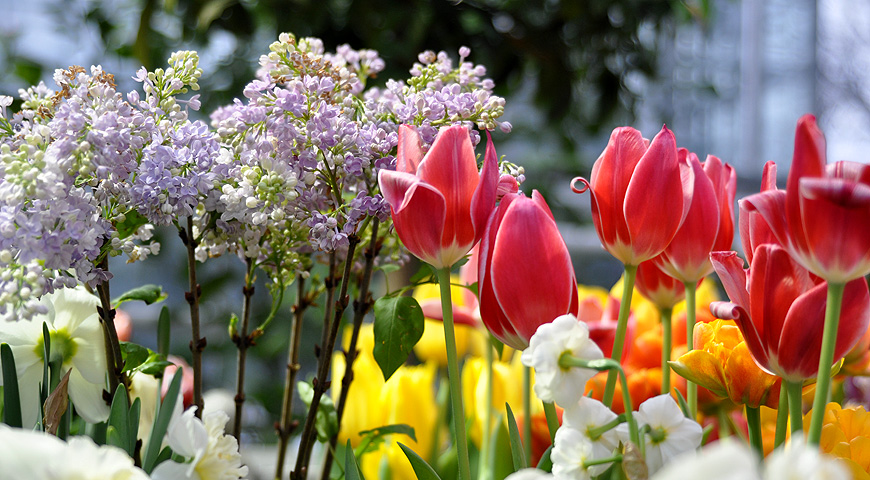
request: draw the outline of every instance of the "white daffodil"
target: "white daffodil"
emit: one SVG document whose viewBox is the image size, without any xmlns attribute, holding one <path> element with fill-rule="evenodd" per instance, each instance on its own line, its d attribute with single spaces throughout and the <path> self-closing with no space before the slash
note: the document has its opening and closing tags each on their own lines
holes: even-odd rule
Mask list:
<svg viewBox="0 0 870 480">
<path fill-rule="evenodd" d="M 594 399 L 583 396 L 573 404 L 565 407 L 562 418 L 562 427 L 577 430 L 587 437 L 592 444 L 599 457 L 610 456 L 617 448 L 619 444 L 619 439 L 613 426 L 605 431 L 601 431 L 617 419 L 617 415 L 599 401 Z M 608 468 L 609 464 L 592 467 L 590 470 L 593 475 L 598 475 Z"/>
<path fill-rule="evenodd" d="M 227 415 L 221 411 L 208 412 L 202 420 L 195 417 L 195 406 L 171 421 L 168 430 L 168 443 L 173 452 L 189 459 L 184 464 L 168 460 L 158 465 L 152 473 L 152 480 L 178 480 L 182 479 L 205 480 L 235 480 L 247 477 L 248 466 L 242 466 L 237 441 L 233 436 L 224 433 L 224 427 L 229 419 Z"/>
<path fill-rule="evenodd" d="M 836 458 L 819 452 L 818 447 L 807 445 L 802 435 L 792 435 L 790 442 L 785 447 L 775 450 L 765 462 L 763 479 L 768 480 L 846 480 L 852 478 L 851 474 L 846 466 Z"/>
<path fill-rule="evenodd" d="M 606 449 L 600 445 L 593 444 L 585 434 L 575 429 L 562 426 L 557 430 L 551 455 L 551 460 L 553 464 L 552 471 L 555 480 L 586 480 L 597 474 L 594 466 L 588 466 L 587 462 L 603 459 L 612 455 L 612 451 Z"/>
<path fill-rule="evenodd" d="M 695 480 L 701 478 L 705 480 L 760 480 L 758 468 L 758 459 L 744 443 L 727 439 L 707 445 L 701 450 L 697 452 L 693 450 L 683 453 L 672 459 L 661 469 L 652 476 L 650 480 Z"/>
<path fill-rule="evenodd" d="M 121 449 L 111 446 L 97 446 L 89 437 L 71 437 L 68 444 L 54 436 L 41 432 L 0 426 L 0 466 L 1 478 L 37 480 L 149 480 L 148 474 L 134 466 L 133 460 Z"/>
<path fill-rule="evenodd" d="M 537 468 L 524 468 L 507 476 L 504 480 L 550 480 L 554 478 L 553 475 Z"/>
<path fill-rule="evenodd" d="M 670 395 L 664 394 L 649 399 L 642 403 L 634 416 L 639 428 L 648 427 L 648 431 L 644 436 L 646 441 L 645 456 L 645 461 L 650 475 L 656 472 L 668 461 L 681 453 L 696 449 L 700 446 L 702 438 L 702 428 L 698 423 L 685 417 L 674 399 Z M 617 427 L 617 434 L 624 443 L 630 440 L 628 427 L 625 423 Z"/>
<path fill-rule="evenodd" d="M 535 380 L 534 391 L 539 398 L 546 402 L 554 402 L 562 406 L 574 404 L 583 394 L 585 385 L 597 372 L 593 370 L 578 367 L 564 368 L 559 365 L 559 358 L 566 353 L 581 359 L 590 360 L 604 358 L 601 350 L 589 337 L 589 329 L 585 322 L 580 321 L 571 314 L 558 317 L 551 322 L 540 326 L 530 340 L 528 348 L 522 352 L 521 360 L 524 365 L 535 368 Z"/>
<path fill-rule="evenodd" d="M 110 410 L 103 398 L 107 371 L 104 336 L 97 311 L 97 298 L 82 287 L 72 289 L 60 289 L 43 297 L 40 302 L 48 308 L 47 314 L 37 316 L 29 321 L 0 322 L 0 341 L 10 345 L 15 361 L 18 379 L 22 418 L 25 426 L 34 426 L 39 416 L 39 387 L 43 378 L 44 345 L 43 334 L 43 322 L 48 327 L 52 360 L 61 359 L 61 377 L 70 371 L 68 390 L 69 396 L 78 414 L 89 423 L 97 423 L 107 420 Z"/>
</svg>

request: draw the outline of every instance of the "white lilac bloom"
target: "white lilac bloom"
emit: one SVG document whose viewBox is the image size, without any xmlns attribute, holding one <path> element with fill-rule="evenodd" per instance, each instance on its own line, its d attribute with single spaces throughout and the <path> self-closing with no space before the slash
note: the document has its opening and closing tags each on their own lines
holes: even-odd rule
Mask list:
<svg viewBox="0 0 870 480">
<path fill-rule="evenodd" d="M 586 480 L 599 473 L 595 467 L 585 466 L 586 462 L 597 460 L 611 456 L 612 452 L 604 449 L 599 445 L 593 444 L 585 434 L 575 429 L 562 426 L 557 430 L 551 455 L 551 460 L 553 464 L 552 471 L 555 480 Z"/>
<path fill-rule="evenodd" d="M 638 412 L 634 413 L 634 418 L 641 430 L 646 426 L 650 429 L 644 436 L 646 442 L 645 453 L 645 461 L 650 474 L 655 473 L 674 457 L 682 453 L 696 449 L 700 446 L 702 438 L 702 428 L 698 423 L 685 417 L 674 399 L 670 395 L 664 394 L 649 399 L 641 404 Z M 617 427 L 617 434 L 623 442 L 628 442 L 630 438 L 628 427 L 625 423 Z"/>
<path fill-rule="evenodd" d="M 562 418 L 562 427 L 577 430 L 587 437 L 592 444 L 598 458 L 609 456 L 617 449 L 619 442 L 615 429 L 610 429 L 603 432 L 595 432 L 617 419 L 617 415 L 598 400 L 583 396 L 575 403 L 565 407 Z M 599 474 L 608 468 L 608 464 L 590 468 L 593 475 Z"/>
<path fill-rule="evenodd" d="M 47 327 L 50 338 L 51 360 L 61 359 L 61 377 L 69 371 L 68 393 L 77 413 L 89 423 L 97 423 L 107 420 L 110 410 L 103 398 L 103 392 L 106 388 L 107 369 L 104 336 L 97 311 L 97 298 L 82 287 L 72 289 L 60 289 L 43 297 L 40 302 L 47 310 L 46 314 L 37 316 L 32 319 L 15 322 L 0 322 L 0 342 L 8 343 L 15 359 L 23 421 L 26 426 L 35 426 L 39 413 L 39 388 L 43 378 L 44 345 L 43 334 L 43 322 Z"/>
<path fill-rule="evenodd" d="M 0 445 L 4 445 L 0 452 L 0 468 L 3 478 L 9 478 L 35 480 L 148 480 L 148 474 L 134 466 L 133 460 L 121 449 L 109 445 L 98 446 L 88 437 L 71 437 L 68 444 L 54 436 L 42 432 L 13 428 L 0 424 Z"/>
<path fill-rule="evenodd" d="M 186 463 L 166 461 L 157 466 L 152 473 L 152 480 L 235 480 L 247 477 L 248 467 L 242 465 L 236 438 L 223 432 L 229 417 L 221 411 L 207 413 L 201 421 L 194 416 L 195 408 L 191 408 L 170 422 L 168 433 L 168 443 L 173 452 L 186 458 Z"/>
<path fill-rule="evenodd" d="M 536 468 L 524 468 L 513 473 L 507 476 L 504 480 L 551 480 L 555 478 L 552 474 Z"/>
<path fill-rule="evenodd" d="M 726 439 L 711 444 L 698 451 L 692 450 L 675 457 L 651 477 L 651 480 L 694 480 L 700 478 L 707 480 L 760 480 L 757 457 L 753 453 L 744 443 Z"/>
<path fill-rule="evenodd" d="M 541 325 L 530 340 L 528 348 L 523 351 L 521 358 L 523 365 L 534 368 L 536 379 L 534 387 L 535 394 L 544 402 L 554 402 L 564 407 L 576 403 L 583 394 L 585 385 L 597 372 L 593 370 L 577 367 L 565 369 L 559 365 L 559 359 L 564 354 L 569 354 L 577 358 L 587 360 L 602 359 L 603 355 L 599 347 L 590 339 L 588 325 L 569 314 L 558 317 L 551 322 Z"/>
<path fill-rule="evenodd" d="M 819 452 L 818 447 L 806 444 L 805 440 L 802 435 L 794 435 L 785 447 L 775 450 L 767 459 L 764 466 L 764 480 L 844 480 L 852 478 L 848 469 L 841 461 L 834 457 Z"/>
</svg>

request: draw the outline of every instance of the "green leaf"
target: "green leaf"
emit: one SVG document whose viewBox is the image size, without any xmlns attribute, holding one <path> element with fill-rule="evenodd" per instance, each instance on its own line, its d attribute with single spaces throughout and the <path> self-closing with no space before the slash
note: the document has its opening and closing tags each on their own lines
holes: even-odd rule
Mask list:
<svg viewBox="0 0 870 480">
<path fill-rule="evenodd" d="M 19 390 L 17 374 L 15 361 L 11 349 L 8 344 L 2 343 L 0 346 L 0 366 L 2 366 L 3 390 L 3 422 L 8 425 L 14 427 L 22 427 L 22 421 Z"/>
<path fill-rule="evenodd" d="M 315 419 L 315 427 L 319 441 L 325 443 L 338 432 L 338 422 L 337 415 L 333 401 L 329 396 L 323 395 L 320 399 Z M 313 399 L 314 393 L 313 387 L 308 382 L 297 382 L 297 391 L 301 400 L 310 408 Z"/>
<path fill-rule="evenodd" d="M 121 304 L 128 301 L 140 300 L 149 305 L 158 302 L 162 301 L 167 298 L 168 294 L 162 290 L 162 287 L 154 284 L 148 284 L 132 289 L 124 293 L 119 297 L 112 300 L 112 305 L 116 308 Z"/>
<path fill-rule="evenodd" d="M 128 407 L 128 399 L 126 390 L 124 385 L 119 385 L 113 397 L 108 421 L 109 427 L 107 439 L 108 444 L 113 445 L 122 449 L 132 456 L 136 432 L 132 432 L 133 438 L 131 443 L 131 436 Z"/>
<path fill-rule="evenodd" d="M 157 328 L 158 336 L 157 343 L 158 347 L 157 351 L 164 356 L 169 354 L 171 327 L 169 309 L 164 305 L 161 309 L 160 315 L 159 315 Z"/>
<path fill-rule="evenodd" d="M 400 270 L 401 267 L 395 264 L 385 264 L 378 267 L 376 268 L 386 273 L 391 273 Z"/>
<path fill-rule="evenodd" d="M 551 456 L 553 445 L 550 445 L 544 453 L 538 463 L 536 468 L 547 472 L 551 472 L 553 465 L 551 458 Z"/>
<path fill-rule="evenodd" d="M 142 226 L 150 222 L 147 218 L 134 209 L 132 209 L 125 213 L 123 221 L 115 223 L 114 225 L 118 233 L 119 238 L 123 240 L 133 234 Z"/>
<path fill-rule="evenodd" d="M 145 347 L 134 343 L 121 341 L 120 343 L 120 347 L 124 364 L 123 372 L 128 372 L 142 365 L 148 358 L 151 352 Z"/>
<path fill-rule="evenodd" d="M 440 478 L 433 468 L 415 452 L 412 449 L 401 443 L 398 444 L 405 454 L 409 461 L 418 479 L 419 480 L 440 480 Z"/>
<path fill-rule="evenodd" d="M 504 349 L 504 344 L 499 340 L 489 331 L 489 339 L 490 343 L 495 349 L 497 354 L 496 358 L 499 359 L 502 357 Z"/>
<path fill-rule="evenodd" d="M 350 443 L 350 440 L 347 440 L 345 452 L 345 480 L 363 480 L 364 478 L 357 461 Z"/>
<path fill-rule="evenodd" d="M 386 381 L 404 363 L 414 346 L 422 336 L 424 327 L 424 317 L 420 306 L 416 299 L 409 297 L 382 297 L 375 302 L 374 307 L 375 320 L 374 325 L 374 346 L 373 353 Z"/>
<path fill-rule="evenodd" d="M 380 445 L 384 442 L 386 436 L 392 434 L 400 434 L 405 435 L 417 442 L 414 428 L 406 424 L 393 424 L 359 432 L 361 439 L 354 453 L 358 457 L 370 452 L 377 450 Z"/>
<path fill-rule="evenodd" d="M 422 281 L 428 279 L 430 280 L 424 283 L 434 283 L 435 272 L 433 268 L 428 264 L 423 263 L 416 273 L 410 278 L 409 283 L 412 285 L 418 284 L 424 282 Z"/>
<path fill-rule="evenodd" d="M 675 388 L 674 390 L 677 396 L 677 401 L 683 413 L 686 418 L 692 419 L 691 412 L 690 414 L 690 409 L 686 400 L 678 389 Z"/>
<path fill-rule="evenodd" d="M 156 462 L 159 453 L 163 438 L 166 432 L 179 395 L 182 377 L 182 369 L 178 369 L 173 378 L 164 400 L 157 405 L 155 419 L 149 439 L 148 445 L 143 457 L 142 467 L 149 475 L 157 464 Z"/>
<path fill-rule="evenodd" d="M 516 421 L 509 404 L 505 403 L 508 421 L 508 425 L 510 437 L 512 458 L 515 470 L 519 470 L 528 466 Z"/>
</svg>

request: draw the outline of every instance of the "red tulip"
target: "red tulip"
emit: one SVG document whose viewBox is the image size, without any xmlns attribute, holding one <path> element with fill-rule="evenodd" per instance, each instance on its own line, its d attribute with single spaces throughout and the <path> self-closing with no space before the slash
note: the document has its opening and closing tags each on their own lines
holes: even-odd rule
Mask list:
<svg viewBox="0 0 870 480">
<path fill-rule="evenodd" d="M 531 199 L 521 194 L 510 194 L 505 196 L 490 219 L 480 249 L 479 280 L 480 313 L 483 322 L 494 336 L 507 345 L 519 350 L 526 349 L 530 338 L 541 324 L 547 323 L 566 313 L 577 314 L 579 306 L 576 280 L 568 249 L 558 230 L 550 209 L 538 191 L 533 191 Z"/>
<path fill-rule="evenodd" d="M 755 249 L 753 261 L 748 271 L 743 269 L 743 261 L 733 252 L 713 252 L 710 257 L 731 302 L 713 302 L 711 312 L 718 318 L 735 320 L 742 333 L 754 359 L 762 369 L 793 382 L 815 377 L 818 372 L 826 304 L 827 284 L 811 276 L 808 271 L 794 261 L 784 248 L 773 244 L 762 244 Z M 835 362 L 844 356 L 863 336 L 870 322 L 870 296 L 864 277 L 848 282 L 845 287 L 834 356 Z"/>
<path fill-rule="evenodd" d="M 748 262 L 751 264 L 753 260 L 753 252 L 760 244 L 770 243 L 781 245 L 765 220 L 757 210 L 749 208 L 750 204 L 740 201 L 739 227 L 740 235 L 743 250 Z M 769 160 L 765 165 L 763 171 L 761 185 L 761 192 L 776 191 L 776 164 Z"/>
<path fill-rule="evenodd" d="M 641 295 L 647 299 L 660 309 L 672 309 L 685 298 L 685 288 L 684 283 L 667 274 L 657 265 L 656 260 L 650 260 L 641 263 L 638 267 L 635 282 L 635 287 Z"/>
<path fill-rule="evenodd" d="M 690 172 L 681 172 L 675 139 L 671 131 L 664 127 L 651 143 L 644 139 L 639 131 L 629 127 L 614 129 L 607 146 L 593 166 L 590 181 L 577 176 L 572 182 L 572 188 L 577 194 L 590 190 L 594 225 L 604 248 L 612 255 L 627 265 L 637 265 L 660 254 L 672 240 L 686 215 L 691 197 Z M 582 189 L 574 187 L 577 182 L 583 183 Z"/>
<path fill-rule="evenodd" d="M 679 158 L 693 170 L 693 184 L 691 201 L 687 215 L 670 244 L 654 261 L 664 272 L 683 282 L 697 282 L 713 271 L 709 258 L 710 252 L 716 250 L 730 250 L 734 235 L 733 204 L 736 191 L 736 173 L 730 165 L 724 164 L 715 156 L 708 156 L 703 166 L 696 155 L 684 149 L 679 149 Z"/>
<path fill-rule="evenodd" d="M 756 211 L 762 216 L 778 239 L 801 264 L 815 274 L 831 282 L 842 283 L 870 274 L 870 166 L 853 162 L 842 162 L 826 165 L 825 140 L 812 115 L 805 115 L 798 122 L 795 138 L 795 148 L 786 191 L 774 190 L 750 196 L 743 201 L 748 211 Z"/>
<path fill-rule="evenodd" d="M 468 129 L 460 125 L 442 128 L 428 152 L 424 155 L 419 134 L 412 126 L 402 125 L 399 129 L 399 139 L 396 171 L 380 170 L 379 183 L 386 200 L 390 203 L 393 222 L 398 235 L 405 247 L 415 256 L 437 268 L 449 267 L 464 256 L 482 236 L 487 220 L 495 205 L 499 181 L 496 152 L 491 140 L 488 144 L 482 169 L 479 173 Z"/>
</svg>

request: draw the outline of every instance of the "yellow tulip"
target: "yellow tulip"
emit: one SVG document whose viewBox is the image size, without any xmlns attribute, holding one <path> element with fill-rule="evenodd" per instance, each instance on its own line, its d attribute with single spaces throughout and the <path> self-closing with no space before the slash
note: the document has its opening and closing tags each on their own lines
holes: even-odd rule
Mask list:
<svg viewBox="0 0 870 480">
<path fill-rule="evenodd" d="M 836 403 L 829 403 L 826 407 L 820 442 L 820 451 L 839 457 L 848 467 L 856 480 L 870 480 L 870 414 L 862 406 L 858 406 L 845 408 Z M 813 413 L 811 409 L 804 417 L 804 424 L 808 426 Z"/>
</svg>

